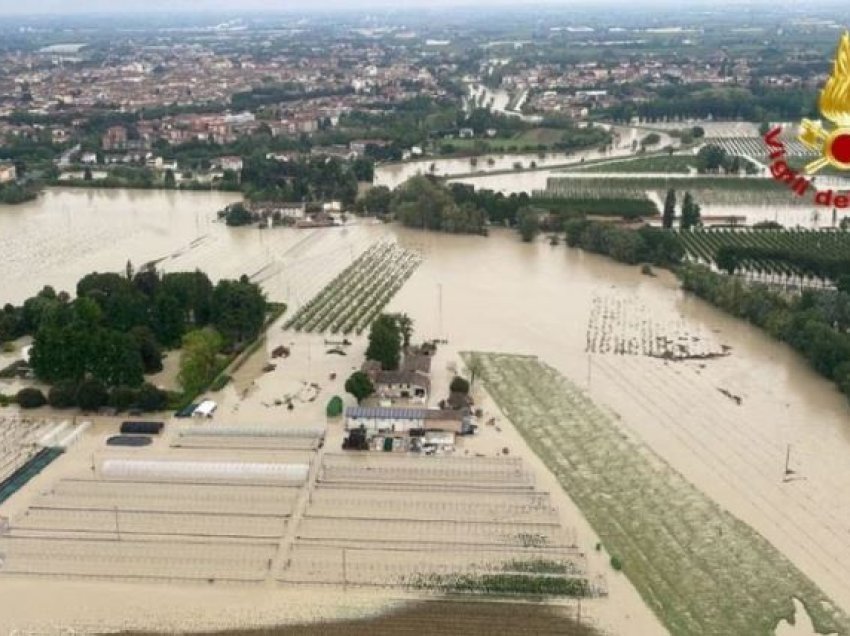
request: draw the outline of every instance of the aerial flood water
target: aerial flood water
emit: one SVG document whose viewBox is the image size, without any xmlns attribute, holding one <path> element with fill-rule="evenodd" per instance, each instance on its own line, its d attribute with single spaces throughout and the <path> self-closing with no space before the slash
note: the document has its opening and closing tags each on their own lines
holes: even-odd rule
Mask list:
<svg viewBox="0 0 850 636">
<path fill-rule="evenodd" d="M 370 244 L 379 239 L 395 240 L 422 255 L 423 263 L 387 308 L 408 313 L 415 321 L 417 337 L 448 339 L 447 351 L 473 350 L 535 355 L 581 387 L 616 418 L 628 435 L 643 442 L 708 496 L 763 535 L 840 606 L 850 611 L 850 541 L 850 500 L 846 495 L 850 481 L 850 408 L 830 383 L 816 375 L 797 354 L 755 329 L 682 292 L 671 274 L 641 275 L 639 268 L 620 265 L 597 256 L 542 241 L 524 245 L 513 231 L 493 230 L 489 237 L 440 235 L 369 222 L 328 229 L 233 229 L 216 220 L 216 211 L 236 198 L 222 193 L 52 189 L 33 203 L 0 211 L 0 264 L 4 271 L 1 302 L 19 303 L 46 283 L 69 291 L 80 276 L 91 271 L 123 271 L 128 259 L 137 267 L 152 261 L 165 271 L 203 269 L 214 278 L 247 275 L 263 285 L 270 299 L 300 306 Z M 269 417 L 269 412 L 255 402 L 238 403 L 240 390 L 272 391 L 266 378 L 242 378 L 226 390 L 222 410 L 245 422 Z M 656 356 L 647 338 L 664 337 L 701 356 L 675 361 Z M 621 576 L 611 584 L 636 605 L 640 601 Z M 276 328 L 266 347 L 278 344 L 285 336 Z M 649 616 L 645 619 L 650 634 L 659 629 Z M 313 336 L 311 346 L 321 346 L 321 337 Z M 786 455 L 793 473 L 785 475 Z"/>
</svg>

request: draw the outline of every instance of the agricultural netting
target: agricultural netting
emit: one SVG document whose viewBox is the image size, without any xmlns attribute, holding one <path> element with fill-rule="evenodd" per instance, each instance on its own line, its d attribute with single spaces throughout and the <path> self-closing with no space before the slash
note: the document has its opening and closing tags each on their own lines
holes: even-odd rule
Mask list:
<svg viewBox="0 0 850 636">
<path fill-rule="evenodd" d="M 106 477 L 115 478 L 185 479 L 244 480 L 298 482 L 306 480 L 309 468 L 308 464 L 267 463 L 245 462 L 210 462 L 188 461 L 105 459 L 101 467 L 101 474 Z"/>
<path fill-rule="evenodd" d="M 326 429 L 322 426 L 285 428 L 264 426 L 245 426 L 233 427 L 211 425 L 188 427 L 179 431 L 179 436 L 184 437 L 196 436 L 217 437 L 270 437 L 293 438 L 318 438 L 324 436 Z"/>
</svg>

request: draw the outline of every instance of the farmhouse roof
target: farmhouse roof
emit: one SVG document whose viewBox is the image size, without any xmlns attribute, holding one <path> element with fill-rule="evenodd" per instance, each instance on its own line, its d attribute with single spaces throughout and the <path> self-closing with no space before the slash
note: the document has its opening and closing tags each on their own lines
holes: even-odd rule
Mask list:
<svg viewBox="0 0 850 636">
<path fill-rule="evenodd" d="M 428 420 L 463 420 L 464 416 L 463 412 L 457 411 L 435 409 L 409 408 L 376 407 L 348 407 L 346 410 L 346 417 L 353 418 L 389 419 Z"/>
</svg>

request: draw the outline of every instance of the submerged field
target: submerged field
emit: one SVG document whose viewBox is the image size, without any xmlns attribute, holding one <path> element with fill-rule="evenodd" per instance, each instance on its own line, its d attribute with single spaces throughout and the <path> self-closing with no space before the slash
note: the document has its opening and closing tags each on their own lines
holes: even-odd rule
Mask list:
<svg viewBox="0 0 850 636">
<path fill-rule="evenodd" d="M 454 601 L 432 601 L 414 604 L 384 616 L 368 619 L 295 625 L 251 630 L 234 630 L 200 633 L 196 636 L 395 636 L 400 634 L 439 635 L 467 634 L 473 636 L 512 636 L 517 635 L 552 636 L 594 636 L 600 634 L 595 629 L 566 614 L 563 608 L 536 604 L 459 602 Z M 143 636 L 143 633 L 125 632 L 123 636 Z"/>
<path fill-rule="evenodd" d="M 672 635 L 772 635 L 779 620 L 794 615 L 793 598 L 801 600 L 819 633 L 850 634 L 850 620 L 805 576 L 759 534 L 715 504 L 648 448 L 626 436 L 607 413 L 598 408 L 577 388 L 555 370 L 532 357 L 486 353 L 464 353 L 466 365 L 476 367 L 493 398 L 584 513 L 609 553 L 621 559 L 624 572 Z"/>
<path fill-rule="evenodd" d="M 794 205 L 810 205 L 810 200 L 806 198 L 789 196 L 786 188 L 777 187 L 776 181 L 761 177 L 711 176 L 689 176 L 671 180 L 661 176 L 647 176 L 641 175 L 614 177 L 595 175 L 569 176 L 551 176 L 547 182 L 546 193 L 550 196 L 574 196 L 575 191 L 580 191 L 586 196 L 601 195 L 611 192 L 650 192 L 662 199 L 669 188 L 673 188 L 678 192 L 690 192 L 700 205 L 762 205 L 773 204 L 785 206 Z"/>
</svg>

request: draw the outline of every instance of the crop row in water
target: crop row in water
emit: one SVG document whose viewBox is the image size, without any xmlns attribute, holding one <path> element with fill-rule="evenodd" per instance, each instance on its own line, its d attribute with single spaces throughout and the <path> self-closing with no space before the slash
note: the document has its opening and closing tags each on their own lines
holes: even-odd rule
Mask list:
<svg viewBox="0 0 850 636">
<path fill-rule="evenodd" d="M 360 333 L 374 320 L 415 270 L 422 258 L 416 253 L 406 250 L 395 243 L 381 242 L 370 247 L 339 274 L 312 299 L 297 311 L 285 326 L 296 330 L 309 332 Z"/>
<path fill-rule="evenodd" d="M 750 636 L 773 636 L 778 620 L 793 617 L 795 597 L 805 605 L 819 633 L 850 633 L 850 620 L 803 574 L 757 532 L 715 504 L 650 449 L 626 436 L 608 413 L 595 406 L 585 394 L 555 370 L 532 357 L 485 353 L 464 353 L 467 366 L 474 366 L 500 408 L 558 479 L 572 500 L 578 505 L 610 554 L 616 556 L 628 578 L 673 636 L 703 636 L 707 634 L 746 634 Z"/>
<path fill-rule="evenodd" d="M 819 276 L 823 274 L 821 264 L 830 261 L 840 262 L 850 258 L 850 232 L 840 232 L 825 230 L 704 229 L 678 232 L 677 237 L 689 259 L 727 270 L 727 263 L 717 261 L 722 248 L 732 248 L 741 256 L 735 264 L 736 271 L 791 277 Z"/>
</svg>

